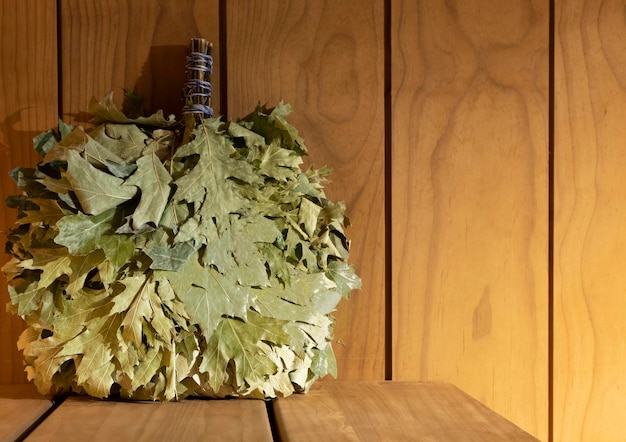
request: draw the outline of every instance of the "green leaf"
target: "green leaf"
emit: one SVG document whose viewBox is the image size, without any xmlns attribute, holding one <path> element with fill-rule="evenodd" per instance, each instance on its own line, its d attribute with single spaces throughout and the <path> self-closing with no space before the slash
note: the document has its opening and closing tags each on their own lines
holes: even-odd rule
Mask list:
<svg viewBox="0 0 626 442">
<path fill-rule="evenodd" d="M 289 344 L 290 338 L 283 329 L 283 323 L 275 320 L 268 320 L 255 313 L 251 312 L 247 321 L 231 318 L 222 319 L 208 345 L 209 351 L 204 355 L 205 360 L 201 366 L 200 370 L 211 368 L 212 372 L 223 373 L 229 361 L 235 361 L 235 373 L 237 384 L 241 386 L 248 384 L 252 391 L 264 382 L 263 373 L 275 372 L 277 368 L 275 364 L 269 356 L 258 349 L 257 342 L 265 341 Z M 217 382 L 211 387 L 216 391 Z M 269 366 L 269 371 L 261 368 Z M 220 375 L 216 379 L 220 383 Z"/>
<path fill-rule="evenodd" d="M 47 175 L 45 175 L 37 181 L 40 183 L 49 191 L 59 194 L 66 194 L 72 190 L 72 187 L 70 183 L 67 179 L 67 176 L 64 172 L 58 180 Z M 61 195 L 58 195 L 60 200 Z"/>
<path fill-rule="evenodd" d="M 124 160 L 109 149 L 105 147 L 88 135 L 86 135 L 86 140 L 83 146 L 83 157 L 91 164 L 100 169 L 108 169 L 107 165 L 112 163 L 115 164 L 123 164 Z"/>
<path fill-rule="evenodd" d="M 257 149 L 251 150 L 250 159 L 254 164 L 258 164 L 259 173 L 268 177 L 283 181 L 293 178 L 295 171 L 299 172 L 299 166 L 302 162 L 301 157 L 290 150 L 284 148 L 274 142 L 267 146 L 264 145 Z"/>
<path fill-rule="evenodd" d="M 287 117 L 292 111 L 291 105 L 280 101 L 269 114 L 268 119 L 277 129 L 285 131 L 288 135 L 283 135 L 284 142 L 291 147 L 297 144 L 300 148 L 304 148 L 304 141 L 298 134 L 297 130 L 294 126 L 287 122 Z"/>
<path fill-rule="evenodd" d="M 110 318 L 100 318 L 89 323 L 89 327 L 83 332 L 65 344 L 59 355 L 83 355 L 74 359 L 76 366 L 76 379 L 78 383 L 82 384 L 88 394 L 95 397 L 102 398 L 109 396 L 115 370 L 115 366 L 112 361 L 112 352 L 109 343 L 114 341 L 119 324 L 115 317 Z"/>
<path fill-rule="evenodd" d="M 71 264 L 72 258 L 68 255 L 63 255 L 58 258 L 40 266 L 33 266 L 33 268 L 42 270 L 42 273 L 40 277 L 38 287 L 40 288 L 44 288 L 48 287 L 60 277 L 62 276 L 71 274 Z"/>
<path fill-rule="evenodd" d="M 114 162 L 109 160 L 104 160 L 104 163 L 108 171 L 116 177 L 124 179 L 127 178 L 135 172 L 138 167 L 134 164 L 130 164 Z"/>
<path fill-rule="evenodd" d="M 100 238 L 112 228 L 111 223 L 116 211 L 112 210 L 108 210 L 96 216 L 85 215 L 81 213 L 75 215 L 65 216 L 56 223 L 60 233 L 55 237 L 55 242 L 60 245 L 66 246 L 71 254 L 81 255 L 90 252 L 98 247 Z"/>
<path fill-rule="evenodd" d="M 117 269 L 118 269 L 129 262 L 135 253 L 135 244 L 132 237 L 117 234 L 119 235 L 102 235 L 97 238 L 96 245 L 103 250 L 107 260 Z"/>
<path fill-rule="evenodd" d="M 291 113 L 291 106 L 282 102 L 280 102 L 268 115 L 264 114 L 259 105 L 253 114 L 245 120 L 252 122 L 252 130 L 257 133 L 264 136 L 266 140 L 266 144 L 271 144 L 272 141 L 276 140 L 286 148 L 296 151 L 300 155 L 304 155 L 307 150 L 305 146 L 304 141 L 298 134 L 297 129 L 287 121 L 286 117 Z"/>
<path fill-rule="evenodd" d="M 170 340 L 173 334 L 175 334 L 175 325 L 171 319 L 167 317 L 164 311 L 162 302 L 158 295 L 154 285 L 152 285 L 149 294 L 149 299 L 152 310 L 152 316 L 150 319 L 150 325 L 155 331 L 161 340 L 167 343 L 167 347 L 169 348 Z"/>
<path fill-rule="evenodd" d="M 229 359 L 229 352 L 224 350 L 224 346 L 220 346 L 219 329 L 210 342 L 202 356 L 202 360 L 198 370 L 202 373 L 208 373 L 208 386 L 215 392 L 219 392 L 222 386 L 229 380 L 226 372 Z"/>
<path fill-rule="evenodd" d="M 152 154 L 140 157 L 137 161 L 137 170 L 131 177 L 126 180 L 125 184 L 136 186 L 141 190 L 140 200 L 133 214 L 132 219 L 133 228 L 138 229 L 145 224 L 150 223 L 158 225 L 169 199 L 171 189 L 169 184 L 172 180 L 168 172 L 155 154 Z"/>
<path fill-rule="evenodd" d="M 176 234 L 180 226 L 190 215 L 190 208 L 186 203 L 174 204 L 170 201 L 166 206 L 158 226 L 168 230 Z M 189 239 L 185 239 L 183 243 Z"/>
<path fill-rule="evenodd" d="M 154 282 L 151 278 L 147 279 L 145 275 L 140 275 L 126 278 L 121 281 L 125 288 L 121 293 L 116 295 L 114 299 L 115 305 L 111 310 L 111 314 L 116 313 L 124 313 L 122 323 L 123 330 L 122 336 L 127 342 L 131 342 L 138 348 L 142 348 L 143 344 L 144 328 L 145 323 L 153 318 L 153 310 L 150 300 L 150 292 L 156 290 Z"/>
<path fill-rule="evenodd" d="M 339 291 L 345 298 L 349 298 L 350 291 L 361 288 L 361 280 L 355 272 L 354 266 L 342 261 L 331 261 L 328 265 L 328 269 L 326 273 L 329 278 L 336 283 Z"/>
<path fill-rule="evenodd" d="M 285 285 L 290 285 L 290 274 L 289 267 L 282 250 L 272 244 L 264 244 L 261 248 L 261 252 L 262 252 L 266 262 L 270 269 L 271 274 L 280 280 Z"/>
<path fill-rule="evenodd" d="M 89 133 L 92 137 L 113 154 L 123 160 L 122 162 L 127 162 L 132 163 L 143 154 L 146 149 L 148 144 L 152 141 L 150 137 L 135 124 L 122 124 L 106 123 L 98 126 Z"/>
<path fill-rule="evenodd" d="M 111 122 L 118 123 L 131 123 L 159 127 L 166 127 L 176 125 L 175 115 L 170 115 L 166 120 L 162 110 L 148 117 L 140 117 L 132 119 L 127 117 L 117 106 L 113 100 L 113 92 L 110 92 L 99 102 L 93 97 L 89 104 L 89 111 L 93 116 L 93 123 Z"/>
<path fill-rule="evenodd" d="M 362 283 L 348 262 L 349 242 L 343 232 L 345 204 L 330 202 L 323 192 L 328 169 L 299 170 L 306 147 L 295 129 L 286 119 L 291 107 L 281 103 L 267 115 L 261 108 L 237 123 L 225 124 L 218 119 L 206 119 L 192 132 L 186 132 L 184 145 L 180 145 L 180 129 L 163 129 L 171 123 L 158 114 L 145 118 L 128 118 L 115 106 L 111 95 L 91 105 L 98 125 L 87 132 L 59 123 L 59 133 L 47 132 L 34 141 L 44 158 L 36 169 L 16 168 L 10 174 L 24 193 L 9 198 L 8 205 L 18 210 L 19 224 L 8 233 L 7 251 L 13 258 L 1 268 L 7 278 L 11 300 L 10 311 L 23 316 L 28 326 L 17 343 L 23 351 L 27 374 L 44 394 L 53 387 L 106 398 L 114 384 L 122 397 L 153 400 L 172 400 L 189 395 L 275 397 L 307 390 L 316 379 L 337 372 L 332 348 L 333 312 L 342 296 L 346 297 Z"/>
<path fill-rule="evenodd" d="M 42 301 L 42 296 L 48 292 L 47 288 L 40 288 L 37 280 L 26 280 L 16 287 L 9 285 L 8 288 L 12 305 L 18 305 L 17 314 L 23 317 L 35 311 L 39 308 Z"/>
<path fill-rule="evenodd" d="M 195 253 L 195 249 L 191 243 L 187 242 L 183 243 L 179 243 L 172 247 L 165 247 L 155 246 L 145 249 L 145 253 L 149 256 L 152 261 L 150 268 L 157 270 L 162 270 L 177 271 L 183 267 L 190 257 Z"/>
<path fill-rule="evenodd" d="M 180 227 L 174 239 L 174 244 L 176 244 L 193 240 L 197 244 L 206 244 L 214 238 L 217 238 L 217 230 L 212 222 L 202 223 L 202 230 L 200 227 L 201 225 L 200 216 L 192 216 L 194 217 L 187 218 Z"/>
<path fill-rule="evenodd" d="M 63 247 L 57 247 L 53 244 L 54 247 L 49 248 L 41 247 L 33 247 L 31 251 L 32 256 L 32 260 L 26 260 L 22 261 L 22 265 L 26 268 L 33 269 L 41 269 L 42 267 L 67 255 L 67 250 Z"/>
<path fill-rule="evenodd" d="M 298 224 L 302 225 L 309 238 L 313 237 L 317 226 L 318 217 L 322 209 L 320 206 L 314 203 L 306 198 L 301 198 L 298 214 Z"/>
<path fill-rule="evenodd" d="M 247 146 L 250 147 L 260 147 L 265 146 L 265 141 L 264 137 L 234 122 L 230 122 L 228 126 L 228 133 L 234 137 L 239 137 L 244 139 Z"/>
<path fill-rule="evenodd" d="M 312 352 L 313 354 L 310 370 L 320 378 L 328 374 L 336 378 L 337 376 L 337 368 L 335 356 L 333 351 L 331 345 L 328 343 L 320 348 L 314 348 Z"/>
<path fill-rule="evenodd" d="M 64 123 L 60 118 L 58 121 L 58 134 L 53 130 L 41 133 L 33 138 L 34 149 L 44 158 L 50 150 L 55 147 L 58 141 L 63 139 L 69 135 L 74 130 L 74 126 Z"/>
<path fill-rule="evenodd" d="M 268 278 L 265 264 L 266 260 L 260 249 L 260 244 L 273 242 L 282 235 L 272 220 L 259 216 L 248 218 L 231 217 L 230 225 L 222 231 L 214 241 L 208 243 L 203 260 L 204 265 L 210 264 L 216 266 L 222 274 L 230 273 L 238 283 L 244 286 L 268 286 Z"/>
<path fill-rule="evenodd" d="M 39 134 L 33 138 L 34 148 L 43 158 L 47 153 L 57 142 L 55 134 L 53 130 L 48 131 Z"/>
<path fill-rule="evenodd" d="M 24 357 L 32 361 L 29 365 L 26 370 L 29 380 L 33 380 L 35 384 L 40 392 L 50 392 L 52 385 L 52 379 L 63 363 L 72 358 L 69 356 L 56 356 L 64 343 L 65 342 L 53 336 L 43 339 L 37 339 L 26 344 L 22 338 L 23 334 L 19 339 L 24 346 Z"/>
<path fill-rule="evenodd" d="M 152 138 L 146 139 L 146 146 L 141 153 L 144 155 L 152 153 L 156 155 L 163 161 L 169 158 L 174 149 L 174 147 L 177 142 L 175 131 L 164 129 L 157 129 L 152 132 Z"/>
<path fill-rule="evenodd" d="M 25 216 L 18 218 L 17 223 L 22 224 L 35 223 L 40 224 L 53 225 L 64 216 L 64 212 L 59 205 L 57 200 L 52 199 L 32 198 L 28 201 L 35 204 L 39 207 L 39 210 L 24 210 Z"/>
<path fill-rule="evenodd" d="M 29 168 L 18 168 L 20 167 L 11 170 L 9 174 L 19 189 L 23 190 L 31 197 L 44 196 L 42 193 L 44 190 L 42 185 L 37 181 L 44 175 L 35 169 Z"/>
<path fill-rule="evenodd" d="M 98 268 L 97 267 L 104 259 L 102 251 L 97 250 L 84 256 L 71 256 L 71 260 L 70 264 L 71 272 L 69 276 L 69 282 L 66 291 L 71 294 L 73 294 L 84 287 L 86 281 L 91 272 Z"/>
<path fill-rule="evenodd" d="M 325 273 L 313 273 L 311 274 L 300 272 L 292 274 L 291 280 L 293 282 L 287 287 L 285 287 L 282 297 L 286 300 L 302 306 L 312 304 L 313 295 L 327 293 L 336 287 L 335 283 L 326 277 Z"/>
<path fill-rule="evenodd" d="M 125 186 L 123 180 L 96 169 L 77 153 L 73 151 L 68 151 L 68 180 L 72 186 L 85 213 L 93 215 L 97 215 L 117 206 L 133 197 L 137 192 L 136 186 Z"/>
<path fill-rule="evenodd" d="M 253 290 L 256 297 L 255 303 L 255 307 L 262 315 L 280 320 L 295 321 L 306 323 L 317 324 L 323 316 L 311 309 L 309 305 L 299 305 L 284 299 L 284 288 L 277 285 L 268 288 Z"/>
<path fill-rule="evenodd" d="M 238 185 L 234 179 L 249 183 L 259 182 L 259 178 L 253 171 L 251 165 L 233 158 L 236 152 L 230 141 L 219 133 L 219 120 L 207 119 L 194 132 L 195 139 L 179 148 L 174 156 L 174 160 L 181 161 L 192 155 L 199 155 L 199 160 L 190 171 L 175 181 L 177 189 L 173 199 L 174 203 L 181 201 L 196 203 L 202 218 L 207 219 L 215 218 L 219 228 L 229 217 L 230 213 L 237 211 L 247 203 L 239 195 Z"/>
<path fill-rule="evenodd" d="M 89 137 L 81 126 L 74 129 L 66 136 L 49 150 L 46 154 L 42 162 L 43 165 L 54 162 L 67 162 L 67 158 L 68 152 L 73 151 L 80 153 L 84 152 L 84 145 L 88 142 Z"/>
<path fill-rule="evenodd" d="M 51 320 L 51 326 L 54 330 L 54 336 L 63 340 L 68 341 L 80 333 L 88 326 L 93 329 L 102 325 L 102 319 L 108 315 L 110 308 L 110 297 L 108 293 L 102 290 L 93 290 L 82 288 L 71 293 L 70 297 L 62 300 L 59 311 Z M 56 303 L 60 302 L 57 298 Z M 63 314 L 58 314 L 62 311 Z"/>
<path fill-rule="evenodd" d="M 131 386 L 131 390 L 136 390 L 150 382 L 153 377 L 157 374 L 162 365 L 162 353 L 156 348 L 150 348 L 148 351 L 144 359 L 140 360 L 134 368 L 134 371 Z"/>
<path fill-rule="evenodd" d="M 311 249 L 311 244 L 307 239 L 307 234 L 294 222 L 290 222 L 289 227 L 285 241 L 287 248 L 287 260 L 296 263 L 296 267 L 298 270 L 317 271 L 318 267 L 317 256 L 314 250 Z"/>
<path fill-rule="evenodd" d="M 59 119 L 58 122 L 58 129 L 59 135 L 62 141 L 66 136 L 67 136 L 74 130 L 74 126 L 70 124 L 68 124 Z"/>
<path fill-rule="evenodd" d="M 177 297 L 184 302 L 191 319 L 200 326 L 206 336 L 210 336 L 214 331 L 219 319 L 223 315 L 234 316 L 245 320 L 252 301 L 249 289 L 238 285 L 229 275 L 223 275 L 211 267 L 205 268 L 198 262 L 198 255 L 194 254 L 177 272 L 167 272 L 163 271 L 155 272 L 155 279 L 160 280 L 165 279 L 169 281 Z"/>
</svg>

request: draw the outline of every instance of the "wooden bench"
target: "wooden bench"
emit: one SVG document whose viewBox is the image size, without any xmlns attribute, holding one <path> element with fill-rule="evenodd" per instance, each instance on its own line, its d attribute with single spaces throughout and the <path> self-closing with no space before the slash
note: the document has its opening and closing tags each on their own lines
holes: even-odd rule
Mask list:
<svg viewBox="0 0 626 442">
<path fill-rule="evenodd" d="M 25 434 L 29 433 L 53 407 L 53 398 L 38 395 L 33 385 L 0 385 L 0 442 L 18 440 Z"/>
<path fill-rule="evenodd" d="M 320 381 L 305 395 L 298 395 L 266 402 L 255 400 L 221 400 L 189 399 L 176 403 L 105 401 L 73 396 L 55 404 L 53 398 L 38 396 L 30 386 L 0 386 L 0 440 L 55 441 L 198 441 L 205 440 L 228 441 L 458 441 L 536 441 L 536 439 L 452 385 L 435 383 Z"/>
</svg>

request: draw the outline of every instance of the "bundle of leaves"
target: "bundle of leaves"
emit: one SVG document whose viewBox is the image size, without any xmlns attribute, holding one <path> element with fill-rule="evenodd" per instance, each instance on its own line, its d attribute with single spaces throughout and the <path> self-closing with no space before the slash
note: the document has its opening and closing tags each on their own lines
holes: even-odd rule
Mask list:
<svg viewBox="0 0 626 442">
<path fill-rule="evenodd" d="M 348 261 L 349 243 L 344 234 L 344 204 L 330 202 L 322 191 L 328 169 L 300 170 L 306 144 L 286 118 L 291 108 L 281 103 L 269 113 L 260 108 L 241 121 L 227 123 L 213 118 L 202 119 L 185 142 L 174 117 L 164 118 L 163 113 L 131 119 L 122 113 L 109 95 L 100 102 L 93 100 L 89 107 L 96 125 L 89 131 L 60 122 L 58 130 L 36 136 L 34 148 L 44 157 L 35 168 L 16 168 L 10 173 L 24 194 L 8 198 L 7 205 L 18 210 L 17 226 L 8 233 L 7 251 L 13 257 L 2 269 L 9 281 L 10 309 L 25 319 L 27 326 L 17 345 L 23 351 L 27 375 L 41 392 L 74 391 L 98 397 L 119 396 L 138 399 L 172 400 L 191 395 L 218 397 L 235 396 L 265 398 L 306 391 L 316 379 L 337 371 L 332 348 L 333 309 L 361 283 Z"/>
</svg>

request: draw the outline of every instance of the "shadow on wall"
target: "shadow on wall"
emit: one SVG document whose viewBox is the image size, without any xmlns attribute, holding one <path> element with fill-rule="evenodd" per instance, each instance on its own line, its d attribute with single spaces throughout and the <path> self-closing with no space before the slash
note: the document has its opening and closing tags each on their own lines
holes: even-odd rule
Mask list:
<svg viewBox="0 0 626 442">
<path fill-rule="evenodd" d="M 18 128 L 23 120 L 27 120 L 29 118 L 24 118 L 23 113 L 29 112 L 31 110 L 35 110 L 34 107 L 24 107 L 8 115 L 4 120 L 0 121 L 0 148 L 9 148 L 13 146 L 17 147 L 26 141 L 32 143 L 32 139 L 42 131 L 49 129 L 50 128 L 43 129 L 40 131 L 34 130 L 26 131 L 18 129 Z"/>
<path fill-rule="evenodd" d="M 50 128 L 42 128 L 42 130 L 21 130 L 20 127 L 32 127 L 32 124 L 26 124 L 30 119 L 28 113 L 37 111 L 36 107 L 24 107 L 10 114 L 0 122 L 0 183 L 1 187 L 0 198 L 0 203 L 4 208 L 4 201 L 7 196 L 13 194 L 18 194 L 19 190 L 13 181 L 9 176 L 9 171 L 13 168 L 18 166 L 23 167 L 33 167 L 41 159 L 33 148 L 33 143 L 32 139 L 41 132 Z M 3 218 L 7 220 L 11 220 L 11 225 L 16 216 L 12 210 L 3 209 Z"/>
<path fill-rule="evenodd" d="M 33 148 L 32 139 L 41 132 L 34 130 L 20 130 L 21 126 L 28 127 L 32 126 L 22 123 L 28 121 L 28 112 L 37 110 L 33 107 L 24 107 L 10 114 L 0 122 L 0 206 L 0 244 L 3 252 L 6 239 L 6 233 L 14 224 L 17 218 L 17 211 L 6 208 L 5 201 L 9 195 L 16 195 L 21 192 L 9 174 L 10 170 L 16 167 L 33 167 L 41 159 Z M 4 291 L 1 295 L 0 308 L 4 312 L 5 298 L 8 303 L 8 296 L 4 277 L 0 277 L 0 290 Z M 4 264 L 10 257 L 3 253 L 0 257 L 0 265 Z"/>
<path fill-rule="evenodd" d="M 131 90 L 143 99 L 143 115 L 149 115 L 162 109 L 166 117 L 173 113 L 180 120 L 183 103 L 183 88 L 186 78 L 185 68 L 188 48 L 184 45 L 170 45 L 166 46 L 152 46 L 139 76 L 133 84 L 124 84 L 123 87 Z M 92 116 L 85 107 L 80 112 L 67 114 L 77 123 L 89 125 Z M 122 106 L 124 99 L 124 90 L 114 90 L 114 100 L 118 106 Z M 99 100 L 103 97 L 94 97 Z"/>
<path fill-rule="evenodd" d="M 186 78 L 185 68 L 188 49 L 186 45 L 177 46 L 155 46 L 151 47 L 147 60 L 142 69 L 142 73 L 131 89 L 144 99 L 144 112 L 147 116 L 162 108 L 166 116 L 173 114 L 180 118 L 183 105 L 183 88 Z"/>
</svg>

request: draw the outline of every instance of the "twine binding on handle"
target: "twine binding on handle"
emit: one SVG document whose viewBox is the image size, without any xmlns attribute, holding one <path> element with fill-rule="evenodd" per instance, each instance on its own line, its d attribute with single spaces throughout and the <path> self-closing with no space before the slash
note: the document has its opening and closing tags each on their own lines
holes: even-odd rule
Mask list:
<svg viewBox="0 0 626 442">
<path fill-rule="evenodd" d="M 212 92 L 212 85 L 210 81 L 213 67 L 213 59 L 211 54 L 212 44 L 203 39 L 192 39 L 186 65 L 187 80 L 184 87 L 185 95 L 185 105 L 182 111 L 184 115 L 192 115 L 198 118 L 213 117 L 213 110 L 211 106 Z"/>
</svg>

